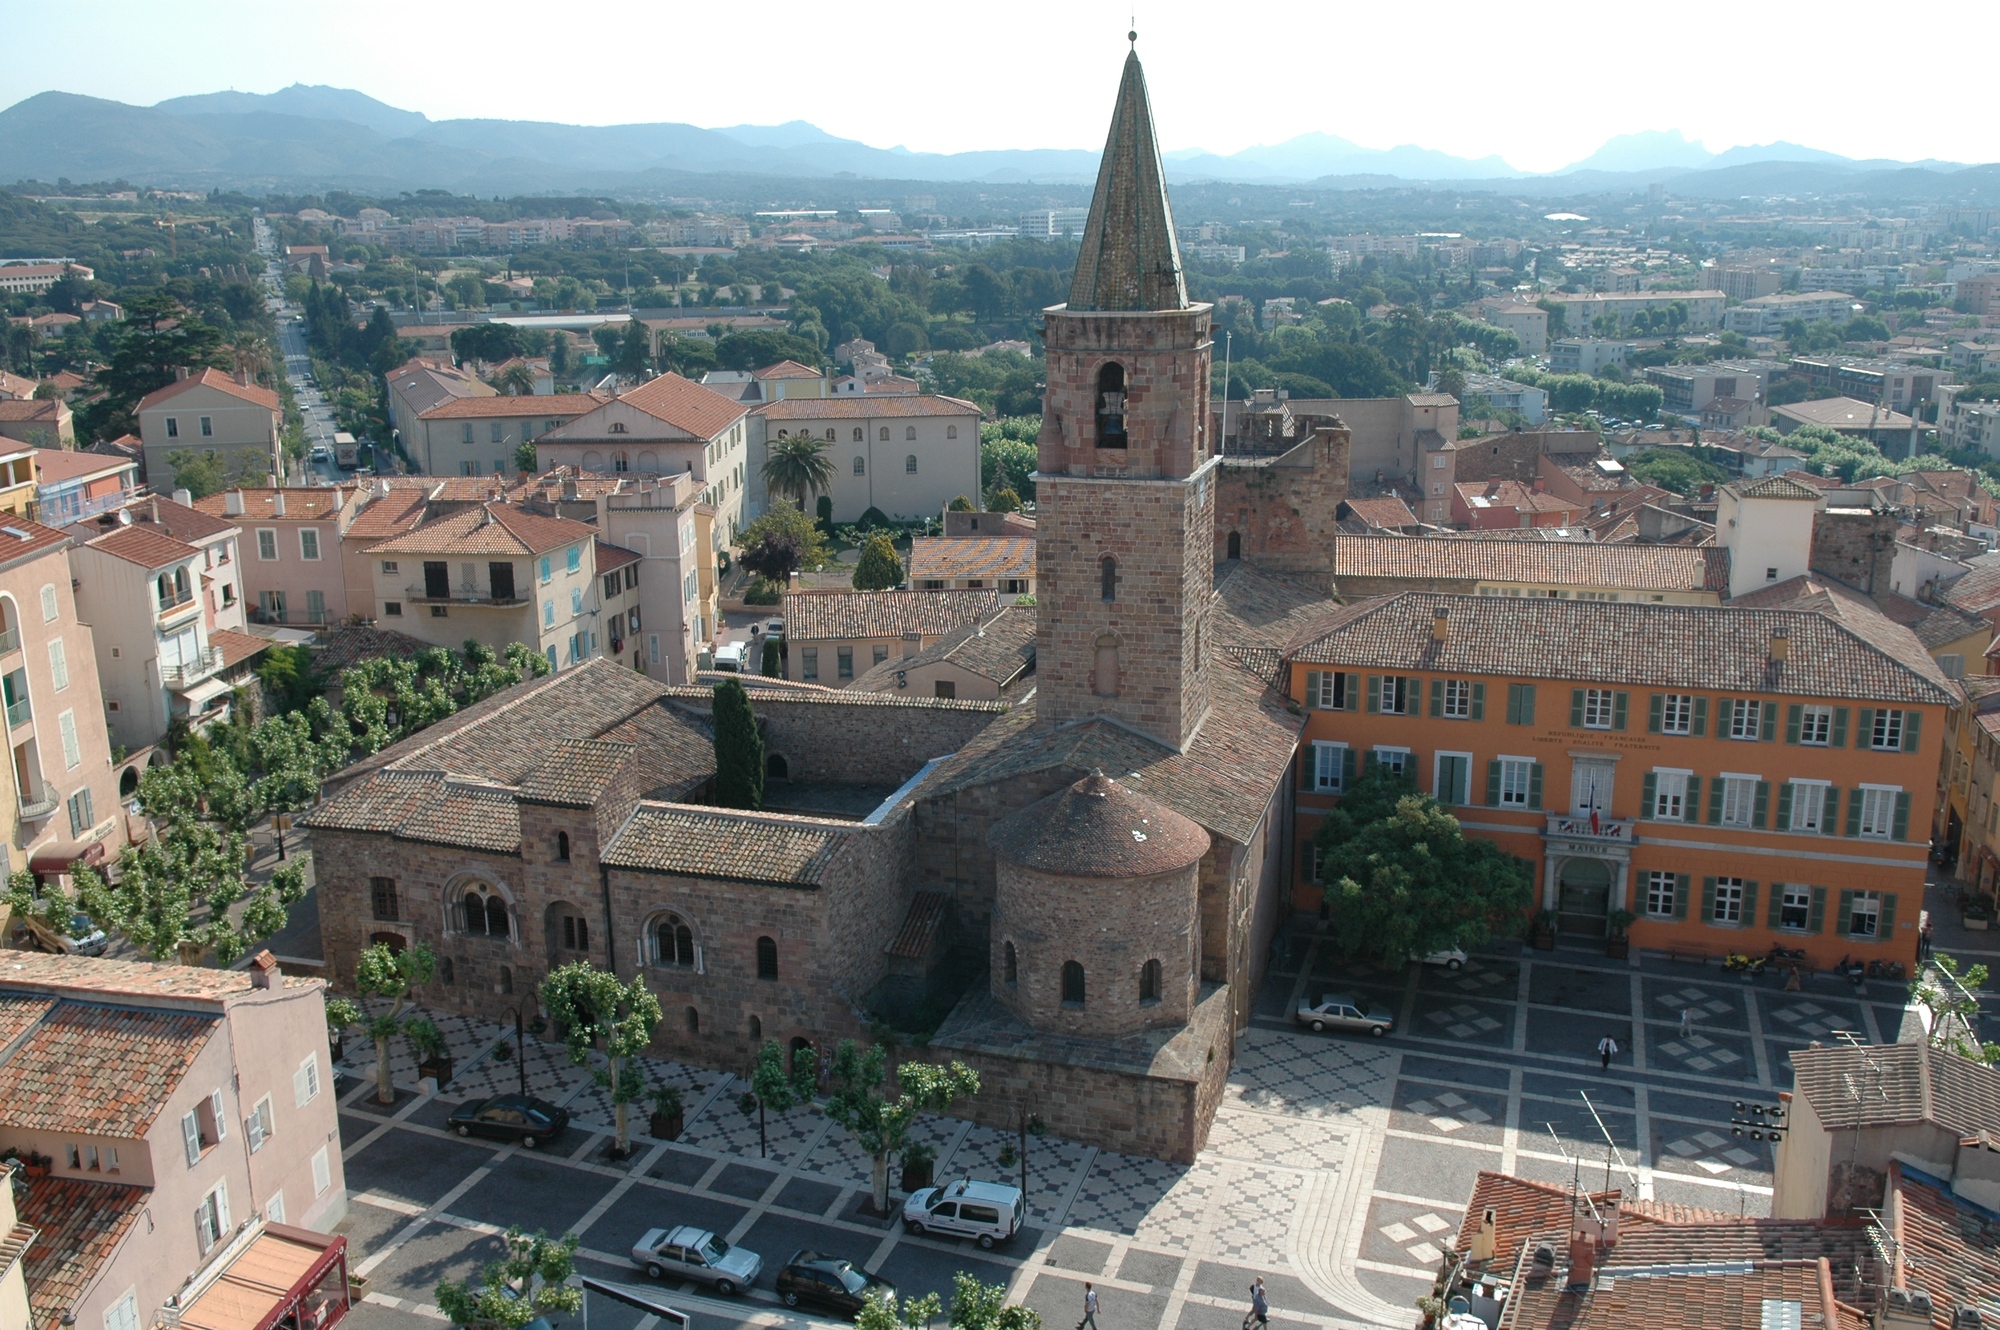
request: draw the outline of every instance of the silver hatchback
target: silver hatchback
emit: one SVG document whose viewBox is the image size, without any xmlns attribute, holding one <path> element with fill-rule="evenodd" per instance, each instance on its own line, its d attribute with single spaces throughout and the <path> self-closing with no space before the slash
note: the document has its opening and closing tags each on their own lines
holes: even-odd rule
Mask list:
<svg viewBox="0 0 2000 1330">
<path fill-rule="evenodd" d="M 1384 1008 L 1372 1006 L 1365 1007 L 1353 997 L 1342 994 L 1323 994 L 1316 1003 L 1302 1003 L 1295 1012 L 1295 1021 L 1317 1032 L 1331 1028 L 1364 1031 L 1374 1037 L 1382 1037 L 1394 1027 L 1394 1015 Z"/>
</svg>

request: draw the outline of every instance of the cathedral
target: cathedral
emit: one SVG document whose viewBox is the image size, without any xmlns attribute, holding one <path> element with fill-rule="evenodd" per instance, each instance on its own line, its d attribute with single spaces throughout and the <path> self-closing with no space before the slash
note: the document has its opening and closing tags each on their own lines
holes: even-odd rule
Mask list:
<svg viewBox="0 0 2000 1330">
<path fill-rule="evenodd" d="M 1033 690 L 1015 701 L 975 702 L 765 684 L 747 677 L 771 772 L 761 812 L 714 807 L 710 689 L 667 686 L 600 660 L 513 688 L 344 771 L 311 818 L 329 979 L 351 989 L 358 952 L 374 942 L 429 946 L 440 959 L 425 1005 L 495 1019 L 527 1003 L 550 968 L 578 959 L 647 981 L 665 1008 L 654 1051 L 691 1063 L 742 1071 L 762 1043 L 777 1039 L 798 1057 L 888 1026 L 928 1035 L 920 1057 L 970 1062 L 986 1087 L 962 1112 L 1000 1126 L 1031 1110 L 1060 1135 L 1106 1148 L 1186 1162 L 1202 1147 L 1274 936 L 1290 907 L 1294 770 L 1303 718 L 1274 685 L 1282 652 L 1333 610 L 1296 548 L 1261 562 L 1254 531 L 1300 531 L 1314 516 L 1286 488 L 1345 473 L 1344 431 L 1317 432 L 1284 458 L 1223 459 L 1210 415 L 1211 307 L 1188 299 L 1143 72 L 1135 51 L 1125 64 L 1068 302 L 1045 311 L 1047 392 L 1039 444 L 1036 659 Z"/>
</svg>

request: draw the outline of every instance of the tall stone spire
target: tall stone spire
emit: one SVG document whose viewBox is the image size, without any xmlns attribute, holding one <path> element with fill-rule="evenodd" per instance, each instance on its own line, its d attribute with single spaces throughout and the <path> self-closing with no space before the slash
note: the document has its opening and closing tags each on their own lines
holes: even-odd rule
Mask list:
<svg viewBox="0 0 2000 1330">
<path fill-rule="evenodd" d="M 1187 309 L 1189 305 L 1147 90 L 1135 49 L 1126 62 L 1068 300 L 1071 311 L 1150 311 Z"/>
</svg>

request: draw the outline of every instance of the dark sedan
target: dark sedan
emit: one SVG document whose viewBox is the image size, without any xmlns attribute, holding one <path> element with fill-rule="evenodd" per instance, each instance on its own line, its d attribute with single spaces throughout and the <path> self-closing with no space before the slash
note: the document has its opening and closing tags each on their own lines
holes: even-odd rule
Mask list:
<svg viewBox="0 0 2000 1330">
<path fill-rule="evenodd" d="M 888 1282 L 865 1272 L 848 1260 L 802 1249 L 780 1270 L 775 1282 L 776 1290 L 785 1306 L 795 1308 L 803 1304 L 816 1305 L 850 1317 L 857 1315 L 870 1297 L 894 1300 L 896 1288 Z"/>
<path fill-rule="evenodd" d="M 565 1109 L 531 1096 L 508 1094 L 485 1100 L 466 1102 L 453 1111 L 448 1120 L 448 1126 L 460 1136 L 480 1135 L 517 1141 L 525 1148 L 545 1146 L 562 1134 L 569 1124 L 569 1114 Z"/>
</svg>

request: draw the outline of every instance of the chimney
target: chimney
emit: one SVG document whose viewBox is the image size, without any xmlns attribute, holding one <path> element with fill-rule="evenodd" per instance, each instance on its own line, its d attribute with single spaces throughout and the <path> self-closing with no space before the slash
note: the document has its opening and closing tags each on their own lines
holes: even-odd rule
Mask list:
<svg viewBox="0 0 2000 1330">
<path fill-rule="evenodd" d="M 1788 630 L 1780 628 L 1774 631 L 1770 640 L 1769 657 L 1772 663 L 1783 664 L 1788 658 L 1789 643 L 1788 638 Z"/>
<path fill-rule="evenodd" d="M 566 501 L 576 501 L 579 496 L 577 482 L 575 476 L 566 474 L 563 479 L 562 486 L 562 498 Z"/>
<path fill-rule="evenodd" d="M 175 375 L 176 381 L 185 381 L 188 377 L 188 370 L 186 366 L 175 366 Z"/>
<path fill-rule="evenodd" d="M 161 522 L 157 496 L 150 497 L 149 506 L 150 515 L 148 519 L 152 524 L 158 525 Z"/>
<path fill-rule="evenodd" d="M 1699 497 L 1703 502 L 1713 499 L 1715 487 L 1713 483 L 1705 482 L 1700 485 L 1699 493 Z"/>
<path fill-rule="evenodd" d="M 1480 1224 L 1471 1241 L 1468 1256 L 1469 1260 L 1476 1263 L 1491 1261 L 1495 1254 L 1497 1239 L 1497 1210 L 1489 1206 L 1483 1211 Z"/>
<path fill-rule="evenodd" d="M 1434 642 L 1445 642 L 1448 638 L 1448 607 L 1439 606 L 1434 612 L 1431 635 Z"/>
<path fill-rule="evenodd" d="M 234 380 L 240 386 L 248 386 L 249 380 L 247 371 L 239 367 L 234 374 Z"/>
<path fill-rule="evenodd" d="M 1529 1274 L 1531 1278 L 1544 1278 L 1552 1274 L 1555 1266 L 1555 1253 L 1552 1245 L 1545 1242 L 1537 1245 L 1534 1250 Z"/>
<path fill-rule="evenodd" d="M 1571 1235 L 1568 1251 L 1570 1266 L 1565 1286 L 1572 1290 L 1588 1288 L 1592 1281 L 1597 1254 L 1596 1242 L 1592 1234 L 1577 1232 Z"/>
<path fill-rule="evenodd" d="M 286 502 L 283 488 L 276 488 L 273 493 L 272 508 L 274 516 L 281 517 L 286 516 Z"/>
<path fill-rule="evenodd" d="M 244 498 L 241 489 L 237 488 L 225 492 L 224 499 L 224 510 L 226 516 L 240 516 L 244 514 Z"/>
<path fill-rule="evenodd" d="M 193 501 L 191 491 L 186 488 L 176 488 L 173 493 L 173 501 L 183 506 L 191 506 Z"/>
<path fill-rule="evenodd" d="M 1887 1290 L 1882 1314 L 1877 1321 L 1878 1330 L 1924 1330 L 1933 1325 L 1933 1303 L 1927 1291 L 1920 1287 L 1895 1286 Z"/>
<path fill-rule="evenodd" d="M 1532 481 L 1532 490 L 1536 493 L 1544 493 L 1546 488 L 1544 479 L 1537 477 Z"/>
<path fill-rule="evenodd" d="M 253 989 L 271 989 L 279 986 L 282 978 L 277 960 L 267 948 L 258 952 L 250 961 L 248 968 Z"/>
</svg>

